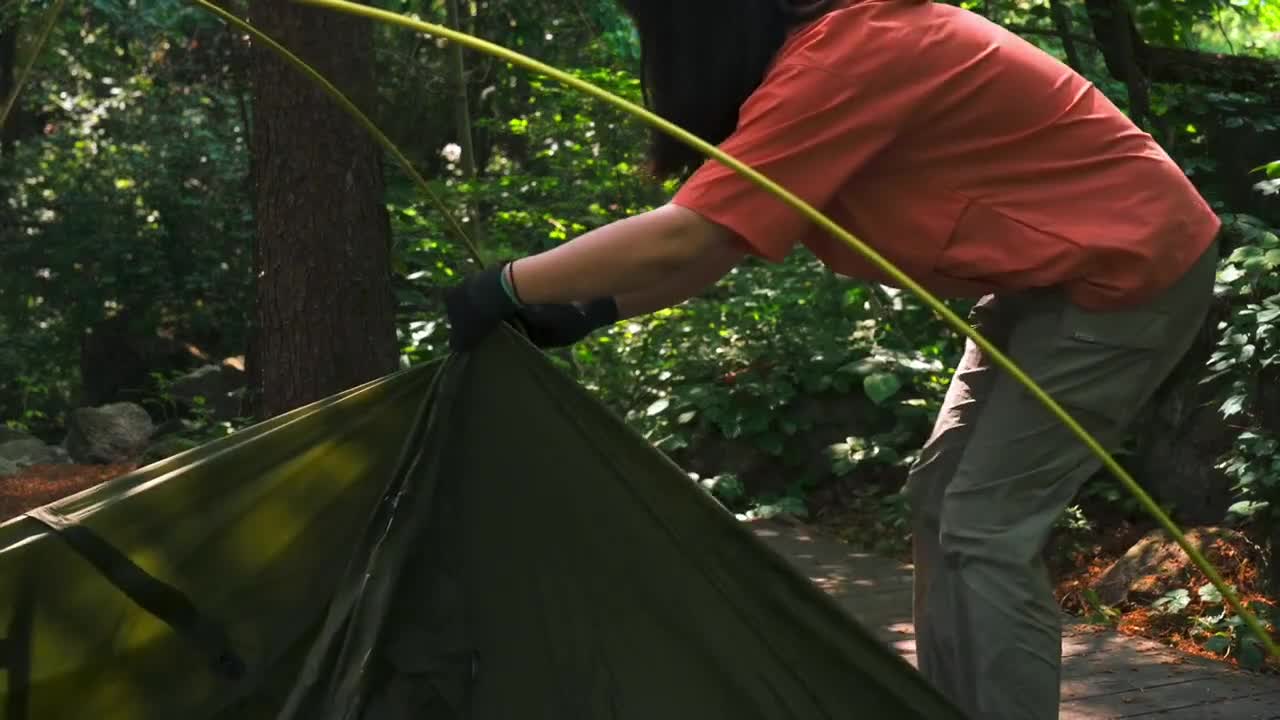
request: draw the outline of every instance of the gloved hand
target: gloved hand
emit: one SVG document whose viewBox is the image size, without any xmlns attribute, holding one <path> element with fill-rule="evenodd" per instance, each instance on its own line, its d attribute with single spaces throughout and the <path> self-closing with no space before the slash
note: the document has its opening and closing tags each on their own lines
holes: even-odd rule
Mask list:
<svg viewBox="0 0 1280 720">
<path fill-rule="evenodd" d="M 505 265 L 499 265 L 469 276 L 462 283 L 446 292 L 445 299 L 450 326 L 450 345 L 453 350 L 463 352 L 473 349 L 504 321 L 517 320 L 527 333 L 530 341 L 540 348 L 563 347 L 577 342 L 598 329 L 618 321 L 618 308 L 613 298 L 601 298 L 585 304 L 553 304 L 519 305 L 515 292 L 504 285 Z"/>
<path fill-rule="evenodd" d="M 528 305 L 518 309 L 516 316 L 526 331 L 531 342 L 540 348 L 555 348 L 571 345 L 581 340 L 596 330 L 618 321 L 618 307 L 613 298 L 600 298 L 589 303 Z"/>
<path fill-rule="evenodd" d="M 474 348 L 503 322 L 514 317 L 519 307 L 513 295 L 504 287 L 503 276 L 505 265 L 497 265 L 467 277 L 462 283 L 448 290 L 445 295 L 446 310 L 450 325 L 450 346 L 454 351 L 465 352 Z"/>
</svg>

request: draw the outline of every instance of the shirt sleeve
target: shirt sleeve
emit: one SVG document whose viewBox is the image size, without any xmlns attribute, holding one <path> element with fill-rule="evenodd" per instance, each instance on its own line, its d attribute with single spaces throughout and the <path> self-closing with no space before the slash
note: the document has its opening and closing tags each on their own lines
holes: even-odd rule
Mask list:
<svg viewBox="0 0 1280 720">
<path fill-rule="evenodd" d="M 821 211 L 837 194 L 847 189 L 855 175 L 890 146 L 920 103 L 921 88 L 912 88 L 889 63 L 868 60 L 866 67 L 845 73 L 801 63 L 780 64 L 768 73 L 764 82 L 741 107 L 736 131 L 718 147 Z M 778 262 L 817 227 L 796 209 L 718 161 L 709 158 L 682 186 L 671 201 L 737 233 L 752 254 Z"/>
</svg>

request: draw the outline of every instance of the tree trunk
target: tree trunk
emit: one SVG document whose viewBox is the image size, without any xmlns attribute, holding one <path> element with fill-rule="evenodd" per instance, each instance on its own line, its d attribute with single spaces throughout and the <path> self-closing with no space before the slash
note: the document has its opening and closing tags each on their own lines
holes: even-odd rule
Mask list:
<svg viewBox="0 0 1280 720">
<path fill-rule="evenodd" d="M 454 126 L 462 152 L 461 166 L 468 179 L 473 179 L 478 175 L 469 101 L 469 90 L 462 45 L 450 42 L 450 79 L 454 96 Z M 464 31 L 459 9 L 458 0 L 446 0 L 449 26 L 455 30 Z"/>
<path fill-rule="evenodd" d="M 309 80 L 263 47 L 255 51 L 253 162 L 256 183 L 257 277 L 256 333 L 253 340 L 256 416 L 270 417 L 393 371 L 397 365 L 390 263 L 390 226 L 383 199 L 382 157 L 374 140 Z M 362 107 L 370 107 L 374 85 L 371 27 L 367 23 L 324 10 L 298 6 L 284 0 L 253 0 L 250 20 L 313 66 Z"/>
<path fill-rule="evenodd" d="M 462 45 L 450 42 L 450 80 L 453 91 L 454 127 L 462 153 L 461 166 L 467 179 L 473 181 L 477 178 L 479 170 L 472 124 L 469 97 L 469 86 Z M 481 250 L 488 250 L 484 235 L 483 219 L 486 210 L 478 204 L 470 212 L 472 222 L 468 228 L 473 240 Z M 446 0 L 449 27 L 466 32 L 459 8 L 459 0 Z"/>
<path fill-rule="evenodd" d="M 1050 0 L 1050 11 L 1055 29 L 1062 43 L 1064 52 L 1068 65 L 1078 72 L 1084 73 L 1084 65 L 1076 45 L 1070 7 L 1065 4 L 1065 0 Z"/>
<path fill-rule="evenodd" d="M 1222 381 L 1204 385 L 1206 362 L 1217 344 L 1219 322 L 1229 319 L 1231 312 L 1228 302 L 1217 300 L 1214 304 L 1194 343 L 1133 425 L 1136 452 L 1130 460 L 1131 468 L 1140 484 L 1162 505 L 1169 505 L 1176 520 L 1186 525 L 1207 525 L 1221 522 L 1233 498 L 1233 483 L 1217 465 L 1220 458 L 1229 451 L 1239 431 L 1231 428 L 1221 417 L 1216 399 L 1223 388 Z"/>
<path fill-rule="evenodd" d="M 2 109 L 14 90 L 16 79 L 18 25 L 16 18 L 10 23 L 0 17 L 0 109 Z M 17 136 L 16 132 L 17 124 L 16 120 L 17 108 L 15 107 L 10 117 L 6 118 L 0 130 L 0 157 L 8 152 Z"/>
<path fill-rule="evenodd" d="M 1233 92 L 1261 94 L 1273 103 L 1280 101 L 1280 61 L 1270 58 L 1230 55 L 1179 48 L 1145 45 L 1141 48 L 1140 59 L 1152 81 L 1162 83 L 1199 85 Z"/>
</svg>

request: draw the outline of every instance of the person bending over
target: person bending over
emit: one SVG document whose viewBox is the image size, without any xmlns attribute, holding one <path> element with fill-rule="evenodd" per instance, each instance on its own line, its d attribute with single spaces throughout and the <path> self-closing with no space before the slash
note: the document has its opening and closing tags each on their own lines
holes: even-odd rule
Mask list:
<svg viewBox="0 0 1280 720">
<path fill-rule="evenodd" d="M 619 0 L 640 33 L 646 102 L 656 111 L 776 181 L 876 249 L 932 292 L 952 298 L 979 298 L 970 320 L 1106 445 L 1113 445 L 1192 343 L 1211 302 L 1221 222 L 1168 155 L 1089 82 L 1045 52 L 977 15 L 949 5 L 919 0 L 832 0 L 803 4 L 772 0 Z M 981 720 L 1050 720 L 1059 716 L 1061 652 L 1059 614 L 1040 555 L 1052 525 L 1099 462 L 1079 439 L 969 341 L 928 440 L 906 483 L 913 519 L 914 613 L 920 670 L 960 709 Z M 749 255 L 776 262 L 801 245 L 838 275 L 892 284 L 854 251 L 736 172 L 659 133 L 651 149 L 652 168 L 660 175 L 688 178 L 667 205 L 596 229 L 548 251 L 474 274 L 447 294 L 451 346 L 470 351 L 502 323 L 518 319 L 539 347 L 566 346 L 611 323 L 678 304 L 708 288 Z"/>
</svg>

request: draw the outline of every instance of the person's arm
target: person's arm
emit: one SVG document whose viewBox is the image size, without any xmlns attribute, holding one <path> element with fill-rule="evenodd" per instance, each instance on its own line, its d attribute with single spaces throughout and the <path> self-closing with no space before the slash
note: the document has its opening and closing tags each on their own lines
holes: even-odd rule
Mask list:
<svg viewBox="0 0 1280 720">
<path fill-rule="evenodd" d="M 665 282 L 652 288 L 621 295 L 616 298 L 619 319 L 627 319 L 645 315 L 677 305 L 698 295 L 716 283 L 743 260 L 746 252 L 735 245 L 724 248 L 722 252 L 708 254 L 702 262 L 693 264 L 671 277 Z"/>
<path fill-rule="evenodd" d="M 582 302 L 604 297 L 618 298 L 620 312 L 640 314 L 683 301 L 719 279 L 743 257 L 744 252 L 732 231 L 707 220 L 694 211 L 674 205 L 665 205 L 649 212 L 623 219 L 589 232 L 549 251 L 517 260 L 511 267 L 515 291 L 525 305 Z"/>
</svg>

